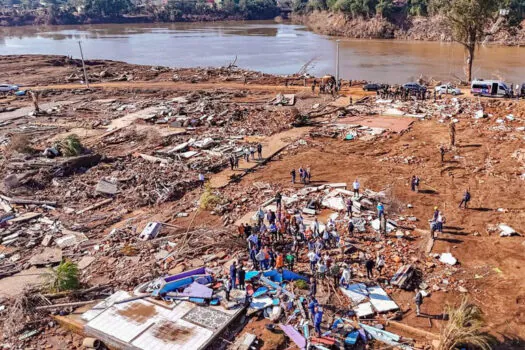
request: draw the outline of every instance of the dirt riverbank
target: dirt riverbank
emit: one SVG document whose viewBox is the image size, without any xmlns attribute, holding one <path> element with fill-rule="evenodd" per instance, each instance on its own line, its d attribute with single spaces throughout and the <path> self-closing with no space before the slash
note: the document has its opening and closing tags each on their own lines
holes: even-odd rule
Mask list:
<svg viewBox="0 0 525 350">
<path fill-rule="evenodd" d="M 405 18 L 397 23 L 390 22 L 385 19 L 377 17 L 369 19 L 353 19 L 349 18 L 343 14 L 323 11 L 315 11 L 305 15 L 294 14 L 292 17 L 292 22 L 305 25 L 311 30 L 318 33 L 328 35 L 364 39 L 391 39 L 410 40 L 433 41 L 451 41 L 451 35 L 442 18 L 438 16 L 434 17 L 415 17 Z M 522 25 L 521 27 L 509 28 L 504 27 L 495 35 L 487 40 L 494 44 L 517 46 L 525 45 L 525 30 Z"/>
</svg>

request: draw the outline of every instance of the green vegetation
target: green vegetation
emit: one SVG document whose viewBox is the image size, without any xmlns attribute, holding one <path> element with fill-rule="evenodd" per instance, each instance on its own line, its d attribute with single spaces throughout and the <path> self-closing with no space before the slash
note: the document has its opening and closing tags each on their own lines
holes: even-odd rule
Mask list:
<svg viewBox="0 0 525 350">
<path fill-rule="evenodd" d="M 453 40 L 464 46 L 468 54 L 467 69 L 468 82 L 472 80 L 472 69 L 476 45 L 481 42 L 486 34 L 486 23 L 491 19 L 495 18 L 498 7 L 498 0 L 453 0 L 449 2 L 448 9 L 444 10 L 445 17 L 452 31 Z"/>
<path fill-rule="evenodd" d="M 0 12 L 4 9 L 12 9 L 17 10 L 12 14 L 26 20 L 32 15 L 33 22 L 53 24 L 71 24 L 89 22 L 101 22 L 122 19 L 126 16 L 135 16 L 144 21 L 179 21 L 202 20 L 245 19 L 272 19 L 281 13 L 276 0 L 218 0 L 214 1 L 202 0 L 168 0 L 166 4 L 153 4 L 151 0 L 47 0 L 43 1 L 33 0 L 0 0 Z M 45 12 L 37 11 L 45 8 Z"/>
<path fill-rule="evenodd" d="M 83 2 L 84 10 L 86 15 L 92 17 L 117 17 L 122 15 L 128 12 L 132 7 L 132 3 L 128 0 L 84 0 Z"/>
<path fill-rule="evenodd" d="M 292 11 L 298 14 L 306 14 L 313 11 L 329 11 L 342 13 L 352 18 L 369 18 L 377 16 L 393 21 L 400 17 L 432 16 L 442 14 L 448 11 L 456 1 L 444 0 L 407 0 L 403 1 L 385 0 L 292 0 Z M 508 20 L 508 24 L 512 26 L 518 25 L 525 17 L 525 0 L 505 0 L 503 1 L 490 1 L 498 4 L 500 9 L 510 9 Z M 471 7 L 475 7 L 479 3 L 482 7 L 481 12 L 484 12 L 485 6 L 482 2 L 475 0 L 471 2 Z M 475 15 L 471 11 L 467 14 Z"/>
<path fill-rule="evenodd" d="M 77 156 L 81 154 L 82 152 L 83 147 L 78 136 L 74 134 L 68 136 L 59 143 L 58 146 L 59 151 L 65 156 L 68 157 Z"/>
<path fill-rule="evenodd" d="M 449 315 L 449 320 L 441 332 L 439 350 L 450 350 L 464 348 L 473 348 L 483 350 L 489 350 L 493 348 L 490 344 L 491 337 L 483 332 L 483 320 L 481 310 L 476 306 L 472 304 L 465 298 L 457 309 L 450 308 L 446 311 Z"/>
<path fill-rule="evenodd" d="M 306 281 L 302 280 L 298 280 L 294 282 L 295 287 L 302 290 L 307 290 L 308 288 L 308 283 Z"/>
<path fill-rule="evenodd" d="M 58 266 L 50 271 L 48 278 L 48 282 L 47 287 L 52 292 L 57 292 L 73 290 L 78 289 L 80 285 L 79 280 L 79 273 L 78 266 L 74 263 L 68 260 L 65 260 Z"/>
</svg>

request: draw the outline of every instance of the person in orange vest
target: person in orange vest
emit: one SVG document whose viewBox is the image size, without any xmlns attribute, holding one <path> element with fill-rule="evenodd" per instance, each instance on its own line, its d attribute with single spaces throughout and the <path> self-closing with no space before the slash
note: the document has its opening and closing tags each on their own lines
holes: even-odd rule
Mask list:
<svg viewBox="0 0 525 350">
<path fill-rule="evenodd" d="M 276 269 L 279 269 L 284 267 L 284 257 L 282 252 L 279 252 L 276 259 L 276 263 L 275 265 Z"/>
</svg>

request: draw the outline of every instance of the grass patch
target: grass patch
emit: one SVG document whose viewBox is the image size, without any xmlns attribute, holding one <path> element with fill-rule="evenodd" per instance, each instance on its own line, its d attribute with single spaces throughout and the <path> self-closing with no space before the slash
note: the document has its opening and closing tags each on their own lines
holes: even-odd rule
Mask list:
<svg viewBox="0 0 525 350">
<path fill-rule="evenodd" d="M 449 315 L 449 321 L 441 330 L 439 350 L 449 350 L 458 349 L 463 347 L 480 349 L 481 350 L 491 350 L 491 337 L 483 331 L 484 324 L 481 310 L 475 305 L 471 303 L 465 297 L 458 308 L 453 308 L 449 307 L 447 311 Z"/>
</svg>

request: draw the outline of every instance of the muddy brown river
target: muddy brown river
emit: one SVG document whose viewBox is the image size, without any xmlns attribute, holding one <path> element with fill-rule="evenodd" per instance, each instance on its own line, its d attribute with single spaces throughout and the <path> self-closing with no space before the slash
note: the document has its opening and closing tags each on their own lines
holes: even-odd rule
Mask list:
<svg viewBox="0 0 525 350">
<path fill-rule="evenodd" d="M 313 60 L 309 72 L 316 75 L 335 74 L 337 39 L 312 33 L 302 26 L 269 22 L 220 22 L 214 23 L 139 24 L 119 24 L 80 26 L 0 28 L 0 54 L 54 54 L 80 56 L 77 42 L 82 41 L 85 57 L 126 61 L 131 63 L 177 67 L 212 66 L 223 66 L 237 58 L 237 65 L 241 67 L 276 74 L 291 74 L 299 71 L 306 62 Z M 377 82 L 402 83 L 423 76 L 449 80 L 456 76 L 464 77 L 463 64 L 465 57 L 463 49 L 456 44 L 432 42 L 340 39 L 340 76 L 346 79 L 362 79 Z M 525 47 L 482 46 L 477 51 L 474 70 L 474 77 L 489 79 L 503 79 L 509 82 L 525 81 Z"/>
</svg>

